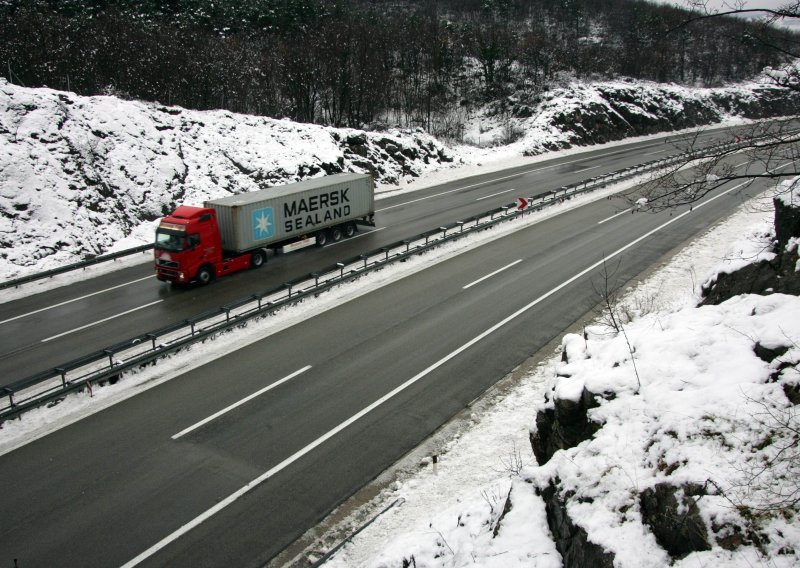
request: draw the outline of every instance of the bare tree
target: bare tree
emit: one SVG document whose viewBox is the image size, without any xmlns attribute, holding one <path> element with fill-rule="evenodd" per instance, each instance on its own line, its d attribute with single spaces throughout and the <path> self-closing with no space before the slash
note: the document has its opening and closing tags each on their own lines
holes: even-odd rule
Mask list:
<svg viewBox="0 0 800 568">
<path fill-rule="evenodd" d="M 632 203 L 645 197 L 649 211 L 659 211 L 683 205 L 690 205 L 702 199 L 708 194 L 733 182 L 740 182 L 737 191 L 743 191 L 758 180 L 768 179 L 775 182 L 800 176 L 800 128 L 794 117 L 757 123 L 744 127 L 730 128 L 726 135 L 727 142 L 709 147 L 702 147 L 699 142 L 699 132 L 676 144 L 684 158 L 656 174 L 646 183 L 627 197 Z"/>
<path fill-rule="evenodd" d="M 716 145 L 703 147 L 699 142 L 699 134 L 684 139 L 676 145 L 686 158 L 659 173 L 628 199 L 633 202 L 642 197 L 647 198 L 649 210 L 657 211 L 697 202 L 711 192 L 733 182 L 739 182 L 738 190 L 743 191 L 757 180 L 769 179 L 775 182 L 800 176 L 800 125 L 793 116 L 782 119 L 758 122 L 746 127 L 731 128 Z M 764 89 L 776 89 L 776 96 L 783 96 L 787 104 L 783 114 L 794 115 L 800 106 L 800 47 L 789 35 L 777 41 L 773 32 L 776 26 L 791 21 L 800 21 L 800 0 L 792 0 L 778 8 L 746 8 L 742 0 L 728 0 L 719 8 L 712 8 L 709 0 L 686 0 L 687 6 L 693 10 L 692 15 L 669 33 L 674 33 L 707 20 L 732 16 L 761 17 L 758 27 L 749 28 L 744 39 L 775 51 L 787 61 L 783 67 L 766 69 Z M 762 116 L 775 116 L 781 113 L 764 112 Z"/>
</svg>

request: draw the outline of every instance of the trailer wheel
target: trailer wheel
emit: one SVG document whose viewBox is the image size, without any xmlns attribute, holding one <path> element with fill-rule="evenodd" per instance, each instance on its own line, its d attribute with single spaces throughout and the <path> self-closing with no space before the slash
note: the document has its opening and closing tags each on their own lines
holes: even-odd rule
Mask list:
<svg viewBox="0 0 800 568">
<path fill-rule="evenodd" d="M 345 238 L 351 238 L 357 233 L 357 228 L 355 223 L 349 222 L 351 223 L 346 223 L 343 227 L 343 231 Z"/>
<path fill-rule="evenodd" d="M 257 250 L 252 253 L 251 258 L 250 267 L 253 269 L 257 269 L 262 267 L 266 262 L 266 256 L 265 251 L 261 250 Z"/>
<path fill-rule="evenodd" d="M 203 286 L 208 284 L 214 279 L 214 273 L 211 267 L 207 266 L 203 266 L 198 272 L 196 276 L 197 283 Z"/>
<path fill-rule="evenodd" d="M 331 241 L 335 243 L 341 241 L 343 237 L 343 233 L 341 228 L 339 227 L 334 227 L 330 230 L 331 236 Z"/>
<path fill-rule="evenodd" d="M 323 230 L 316 233 L 317 245 L 319 247 L 323 247 L 327 245 L 329 240 L 329 235 L 327 230 Z"/>
</svg>

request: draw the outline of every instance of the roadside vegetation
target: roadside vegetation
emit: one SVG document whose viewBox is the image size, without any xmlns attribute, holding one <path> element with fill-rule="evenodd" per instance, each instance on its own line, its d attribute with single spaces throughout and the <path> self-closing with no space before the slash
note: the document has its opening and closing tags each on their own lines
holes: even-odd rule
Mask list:
<svg viewBox="0 0 800 568">
<path fill-rule="evenodd" d="M 200 110 L 217 109 L 334 126 L 357 127 L 421 127 L 435 136 L 460 141 L 469 112 L 489 105 L 495 114 L 525 114 L 547 90 L 577 79 L 591 81 L 622 77 L 705 87 L 746 80 L 768 66 L 778 66 L 787 60 L 799 36 L 768 23 L 718 16 L 694 26 L 690 21 L 703 13 L 639 0 L 332 0 L 4 0 L 0 2 L 0 74 L 14 84 L 30 87 L 46 86 L 83 95 L 107 94 Z"/>
</svg>

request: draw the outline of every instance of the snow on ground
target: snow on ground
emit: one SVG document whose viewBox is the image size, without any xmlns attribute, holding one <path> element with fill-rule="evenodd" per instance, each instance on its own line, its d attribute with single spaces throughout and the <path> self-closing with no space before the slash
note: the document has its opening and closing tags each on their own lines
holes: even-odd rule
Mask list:
<svg viewBox="0 0 800 568">
<path fill-rule="evenodd" d="M 505 118 L 483 111 L 470 122 L 482 133 L 482 141 L 467 139 L 488 147 L 448 145 L 416 129 L 378 132 L 331 128 L 219 111 L 196 111 L 105 96 L 85 97 L 44 88 L 26 89 L 0 79 L 0 279 L 6 280 L 81 260 L 84 256 L 99 254 L 151 241 L 153 221 L 171 211 L 177 203 L 201 204 L 206 200 L 342 171 L 370 172 L 375 178 L 381 193 L 433 184 L 440 176 L 453 177 L 453 168 L 464 166 L 483 172 L 510 162 L 525 163 L 521 158 L 571 146 L 605 142 L 638 133 L 664 131 L 679 127 L 741 120 L 741 109 L 727 107 L 719 101 L 759 99 L 755 93 L 767 88 L 762 82 L 723 89 L 694 89 L 645 83 L 608 82 L 588 85 L 579 83 L 547 93 L 542 101 L 519 113 L 531 118 Z M 517 140 L 509 144 L 508 128 Z M 441 172 L 420 182 L 426 174 Z"/>
<path fill-rule="evenodd" d="M 376 200 L 388 197 L 411 193 L 437 185 L 520 166 L 530 165 L 560 157 L 574 156 L 579 160 L 582 153 L 613 148 L 623 145 L 661 137 L 661 134 L 626 138 L 619 141 L 585 147 L 577 147 L 549 152 L 535 156 L 520 156 L 517 148 L 509 147 L 482 150 L 470 147 L 462 147 L 452 153 L 457 157 L 453 163 L 424 171 L 414 178 L 408 178 L 398 185 L 376 184 Z M 87 267 L 81 270 L 29 283 L 19 287 L 5 290 L 0 298 L 0 303 L 10 301 L 66 285 L 80 279 L 90 279 L 101 274 L 152 261 L 152 252 L 142 253 Z M 151 243 L 159 219 L 140 223 L 132 228 L 130 234 L 119 239 L 104 252 L 116 252 Z M 23 270 L 27 275 L 78 260 L 68 255 L 62 258 L 40 263 Z M 16 266 L 3 273 L 2 263 L 0 263 L 0 281 L 20 276 Z M 729 118 L 715 127 L 732 127 L 748 122 L 739 118 Z M 676 137 L 697 131 L 693 128 L 669 133 Z"/>
<path fill-rule="evenodd" d="M 742 454 L 758 460 L 769 452 L 751 418 L 763 408 L 753 401 L 765 400 L 776 412 L 786 408 L 776 383 L 766 384 L 763 377 L 777 370 L 752 358 L 752 344 L 757 338 L 770 346 L 796 342 L 787 356 L 797 360 L 800 314 L 797 297 L 742 297 L 721 306 L 689 309 L 704 278 L 725 258 L 747 257 L 763 243 L 767 214 L 747 207 L 688 248 L 627 296 L 628 312 L 638 317 L 625 328 L 636 351 L 640 388 L 623 337 L 593 326 L 587 344 L 571 335 L 564 342 L 576 355 L 565 367 L 557 354 L 505 390 L 492 392 L 447 441 L 413 474 L 403 473 L 366 508 L 368 512 L 396 503 L 329 561 L 328 566 L 399 566 L 412 558 L 416 566 L 557 566 L 561 560 L 549 537 L 542 500 L 534 491 L 556 475 L 583 500 L 570 502 L 568 511 L 593 540 L 616 552 L 621 565 L 664 564 L 666 557 L 642 524 L 635 494 L 665 478 L 702 482 L 709 477 L 744 501 L 764 495 L 737 495 L 737 464 L 752 465 Z M 339 163 L 345 139 L 359 146 L 362 134 L 255 118 L 235 119 L 228 113 L 195 113 L 97 97 L 90 100 L 44 89 L 25 91 L 2 82 L 0 89 L 10 112 L 0 113 L 4 135 L 0 150 L 0 199 L 5 213 L 0 230 L 4 258 L 0 273 L 4 279 L 19 274 L 22 256 L 35 257 L 43 239 L 65 229 L 75 229 L 55 243 L 50 255 L 31 266 L 37 271 L 74 258 L 76 252 L 150 241 L 152 222 L 172 199 L 199 202 L 253 179 L 254 168 L 261 168 L 266 180 L 278 170 L 280 183 L 310 174 L 321 164 Z M 516 221 L 444 247 L 397 267 L 391 267 L 183 353 L 110 386 L 70 397 L 54 408 L 29 412 L 21 420 L 5 423 L 0 433 L 0 454 L 171 378 L 176 369 L 186 370 L 273 333 L 324 310 L 525 225 Z M 583 385 L 614 392 L 617 397 L 594 411 L 607 425 L 596 439 L 555 456 L 544 468 L 534 465 L 527 432 L 548 391 L 578 392 Z M 392 139 L 398 144 L 446 155 L 477 173 L 521 160 L 522 145 L 487 151 L 466 148 L 461 155 L 415 133 L 406 133 L 416 140 Z M 396 160 L 384 169 L 384 179 L 399 181 L 381 188 L 387 193 L 396 188 L 409 190 L 464 175 L 467 171 L 433 164 L 407 176 Z M 679 565 L 750 565 L 763 562 L 754 547 L 746 545 L 731 554 L 718 546 L 680 561 Z M 717 494 L 698 501 L 703 516 L 729 532 L 744 521 Z M 765 525 L 772 537 L 766 552 L 800 551 L 800 536 L 792 522 L 772 519 Z M 212 142 L 217 149 L 245 145 L 243 152 L 223 166 L 202 147 Z M 539 219 L 622 189 L 618 186 L 573 200 L 538 214 Z M 729 249 L 753 223 L 762 240 Z M 116 177 L 131 191 L 104 197 L 105 181 Z M 374 134 L 366 152 L 391 153 L 390 143 Z M 71 168 L 95 185 L 72 188 Z M 774 566 L 798 561 L 794 552 L 772 557 Z M 343 523 L 345 531 L 364 515 L 363 510 Z M 142 120 L 136 112 L 156 114 L 159 120 Z M 59 132 L 81 122 L 70 138 Z M 514 507 L 502 515 L 510 490 Z M 50 141 L 47 151 L 32 141 Z M 269 167 L 255 162 L 270 155 Z M 191 145 L 180 134 L 191 132 Z M 103 233 L 93 241 L 91 231 Z M 104 165 L 95 164 L 102 153 Z"/>
<path fill-rule="evenodd" d="M 561 558 L 553 545 L 544 514 L 544 503 L 535 493 L 557 475 L 564 491 L 576 492 L 568 507 L 575 523 L 589 531 L 589 539 L 616 553 L 619 566 L 664 566 L 670 561 L 643 523 L 638 508 L 638 493 L 660 481 L 713 481 L 729 491 L 728 496 L 753 505 L 786 480 L 775 470 L 762 489 L 747 495 L 738 484 L 744 472 L 775 450 L 774 445 L 760 449 L 766 431 L 754 417 L 771 420 L 765 409 L 786 412 L 787 404 L 780 382 L 767 384 L 764 379 L 776 368 L 755 357 L 752 347 L 757 340 L 769 347 L 794 345 L 780 360 L 800 360 L 800 299 L 789 296 L 742 296 L 720 306 L 694 308 L 704 276 L 717 272 L 731 253 L 731 245 L 750 235 L 758 243 L 772 213 L 746 203 L 736 214 L 695 241 L 625 295 L 623 302 L 640 315 L 625 329 L 634 347 L 641 388 L 637 382 L 624 336 L 595 324 L 586 343 L 580 335 L 565 336 L 564 343 L 572 353 L 569 364 L 562 363 L 560 350 L 505 392 L 491 393 L 487 412 L 472 415 L 446 445 L 439 448 L 436 465 L 425 459 L 419 469 L 412 466 L 365 508 L 371 514 L 397 501 L 324 564 L 335 567 L 442 566 L 561 566 Z M 595 439 L 558 454 L 543 467 L 537 466 L 527 437 L 537 409 L 544 407 L 546 392 L 581 393 L 583 386 L 617 396 L 594 411 L 606 424 Z M 762 555 L 751 543 L 731 552 L 715 544 L 709 552 L 695 553 L 677 563 L 681 566 L 791 566 L 800 560 L 800 530 L 794 521 L 776 516 L 761 526 L 771 539 Z M 727 536 L 744 522 L 723 495 L 710 495 L 698 501 L 703 518 Z M 513 508 L 497 525 L 510 491 Z M 352 530 L 353 517 L 335 530 L 331 534 Z M 314 550 L 325 550 L 332 542 L 323 536 Z"/>
<path fill-rule="evenodd" d="M 82 255 L 106 252 L 141 225 L 169 213 L 177 203 L 200 204 L 207 200 L 341 171 L 370 172 L 380 183 L 393 184 L 453 160 L 440 142 L 420 131 L 396 131 L 369 133 L 217 111 L 199 112 L 106 96 L 84 97 L 48 89 L 28 89 L 0 81 L 0 277 L 7 278 L 80 260 Z"/>
</svg>

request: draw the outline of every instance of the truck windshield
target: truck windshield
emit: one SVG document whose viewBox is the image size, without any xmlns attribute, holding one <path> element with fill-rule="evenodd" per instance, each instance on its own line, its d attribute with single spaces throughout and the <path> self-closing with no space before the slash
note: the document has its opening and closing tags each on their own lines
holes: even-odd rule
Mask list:
<svg viewBox="0 0 800 568">
<path fill-rule="evenodd" d="M 180 252 L 187 249 L 187 239 L 184 234 L 160 230 L 156 230 L 156 237 L 155 248 L 173 252 Z"/>
</svg>

